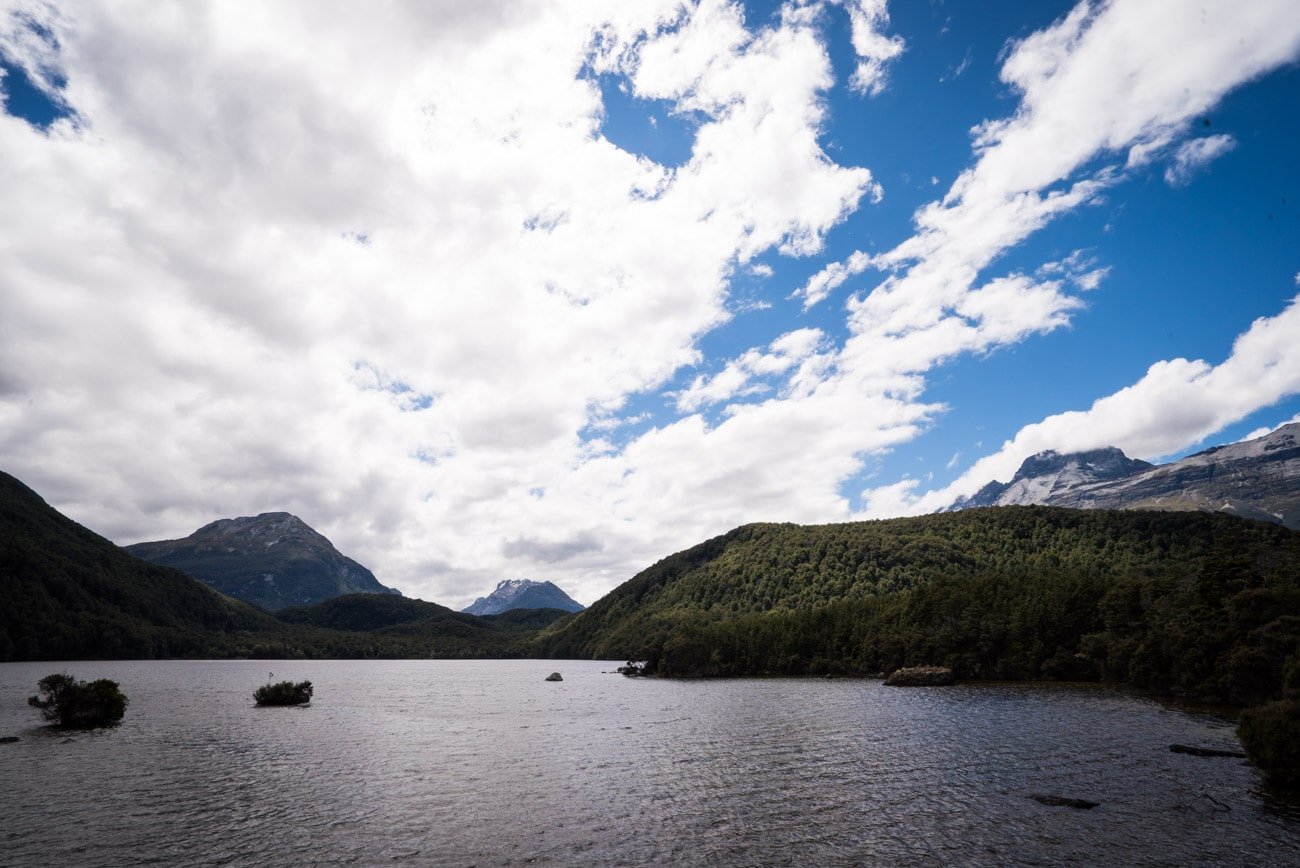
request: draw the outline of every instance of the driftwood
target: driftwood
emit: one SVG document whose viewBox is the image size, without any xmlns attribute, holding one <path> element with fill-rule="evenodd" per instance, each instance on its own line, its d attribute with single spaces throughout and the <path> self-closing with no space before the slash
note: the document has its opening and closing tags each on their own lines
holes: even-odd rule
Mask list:
<svg viewBox="0 0 1300 868">
<path fill-rule="evenodd" d="M 1185 754 L 1202 757 L 1215 757 L 1246 758 L 1245 752 L 1207 748 L 1178 744 L 1172 744 L 1169 748 L 1170 752 Z"/>
</svg>

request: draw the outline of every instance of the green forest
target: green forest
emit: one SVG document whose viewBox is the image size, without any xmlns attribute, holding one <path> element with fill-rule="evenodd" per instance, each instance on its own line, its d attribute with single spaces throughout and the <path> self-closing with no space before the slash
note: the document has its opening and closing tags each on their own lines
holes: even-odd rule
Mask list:
<svg viewBox="0 0 1300 868">
<path fill-rule="evenodd" d="M 1245 705 L 1280 694 L 1284 684 L 1300 686 L 1300 535 L 1281 527 L 1217 514 L 1091 511 L 1036 507 L 1006 507 L 883 521 L 820 526 L 748 525 L 656 563 L 571 620 L 557 624 L 539 638 L 539 647 L 553 657 L 638 658 L 659 675 L 877 674 L 905 665 L 946 664 L 964 678 L 1108 680 L 1191 697 Z"/>
</svg>

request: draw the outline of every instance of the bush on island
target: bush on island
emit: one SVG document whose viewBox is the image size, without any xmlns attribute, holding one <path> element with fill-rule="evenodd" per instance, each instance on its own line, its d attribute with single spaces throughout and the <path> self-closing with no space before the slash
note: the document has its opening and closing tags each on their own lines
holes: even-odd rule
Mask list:
<svg viewBox="0 0 1300 868">
<path fill-rule="evenodd" d="M 314 689 L 310 681 L 304 681 L 296 684 L 290 681 L 284 681 L 274 684 L 269 682 L 256 690 L 254 696 L 257 705 L 266 706 L 284 706 L 301 705 L 310 703 Z"/>
<path fill-rule="evenodd" d="M 1252 763 L 1262 770 L 1271 783 L 1281 787 L 1295 789 L 1300 788 L 1300 699 L 1285 699 L 1248 708 L 1240 716 L 1237 732 L 1248 757 Z"/>
<path fill-rule="evenodd" d="M 78 728 L 110 725 L 122 720 L 129 699 L 120 691 L 118 683 L 107 679 L 100 679 L 92 682 L 78 681 L 68 673 L 55 673 L 47 676 L 37 683 L 40 696 L 31 696 L 27 703 L 41 711 L 46 719 L 63 727 Z"/>
</svg>

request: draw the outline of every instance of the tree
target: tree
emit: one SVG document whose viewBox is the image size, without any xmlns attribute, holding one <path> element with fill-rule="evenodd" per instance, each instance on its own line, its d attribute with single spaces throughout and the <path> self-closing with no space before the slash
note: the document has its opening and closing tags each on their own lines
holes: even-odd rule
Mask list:
<svg viewBox="0 0 1300 868">
<path fill-rule="evenodd" d="M 101 679 L 91 682 L 78 681 L 69 673 L 55 673 L 47 676 L 37 683 L 40 696 L 31 696 L 27 703 L 41 711 L 45 719 L 65 727 L 90 727 L 114 724 L 122 719 L 129 700 L 120 690 L 118 683 L 107 679 Z"/>
</svg>

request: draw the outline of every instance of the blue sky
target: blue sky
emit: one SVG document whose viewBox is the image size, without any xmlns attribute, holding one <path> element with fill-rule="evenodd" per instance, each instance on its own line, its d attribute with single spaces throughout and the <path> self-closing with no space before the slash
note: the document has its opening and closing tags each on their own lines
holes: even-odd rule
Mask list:
<svg viewBox="0 0 1300 868">
<path fill-rule="evenodd" d="M 304 3 L 196 4 L 163 18 L 116 7 L 67 10 L 15 0 L 0 4 L 0 297 L 7 312 L 0 352 L 0 462 L 78 520 L 122 542 L 180 536 L 218 517 L 288 509 L 405 593 L 458 606 L 507 578 L 552 579 L 586 603 L 656 559 L 749 520 L 832 521 L 927 512 L 1012 471 L 1030 453 L 1116 445 L 1138 458 L 1165 459 L 1300 416 L 1300 116 L 1300 22 L 1285 0 L 1201 3 L 1193 16 L 1176 0 L 1020 3 L 847 1 L 512 5 L 505 0 L 432 10 L 415 5 L 314 15 Z"/>
<path fill-rule="evenodd" d="M 1191 125 L 1193 131 L 1234 137 L 1234 149 L 1178 184 L 1165 180 L 1166 163 L 1156 161 L 1113 189 L 1105 202 L 1082 208 L 1004 254 L 989 272 L 1030 271 L 1079 250 L 1109 272 L 1067 328 L 985 354 L 963 355 L 932 374 L 926 395 L 947 408 L 921 436 L 871 460 L 843 485 L 846 493 L 906 476 L 923 477 L 937 487 L 955 480 L 966 466 L 1035 420 L 1086 405 L 1135 381 L 1156 361 L 1178 357 L 1221 361 L 1254 318 L 1279 313 L 1296 293 L 1300 255 L 1300 115 L 1291 109 L 1300 93 L 1300 69 L 1292 63 L 1238 89 Z M 911 234 L 913 212 L 937 197 L 972 160 L 971 129 L 984 120 L 1012 113 L 1016 98 L 996 75 L 1009 43 L 1053 22 L 1076 5 L 1068 2 L 971 4 L 932 2 L 891 6 L 890 32 L 905 38 L 908 50 L 890 67 L 888 88 L 868 98 L 848 85 L 855 62 L 846 14 L 836 9 L 823 23 L 837 83 L 827 94 L 828 119 L 821 137 L 828 155 L 838 161 L 869 166 L 886 191 L 881 202 L 858 210 L 829 233 L 822 253 L 800 259 L 771 255 L 761 258 L 775 273 L 762 281 L 739 274 L 732 284 L 737 296 L 773 305 L 769 310 L 746 312 L 702 340 L 705 372 L 799 323 L 842 334 L 844 323 L 835 304 L 807 313 L 786 297 L 827 261 L 846 257 L 855 249 L 887 250 Z M 606 137 L 628 149 L 674 166 L 688 159 L 695 126 L 690 117 L 674 117 L 666 104 L 631 99 L 612 76 L 605 83 Z M 1271 427 L 1300 413 L 1300 398 L 1293 396 L 1261 408 L 1203 440 L 1149 458 L 1174 459 L 1211 443 L 1230 442 L 1264 426 Z M 746 4 L 746 21 L 759 24 L 779 15 L 779 4 Z M 846 285 L 836 296 L 869 291 L 879 277 L 868 274 Z M 671 401 L 659 395 L 635 405 L 652 414 L 651 426 Z M 676 378 L 679 386 L 687 384 L 695 369 Z"/>
</svg>

